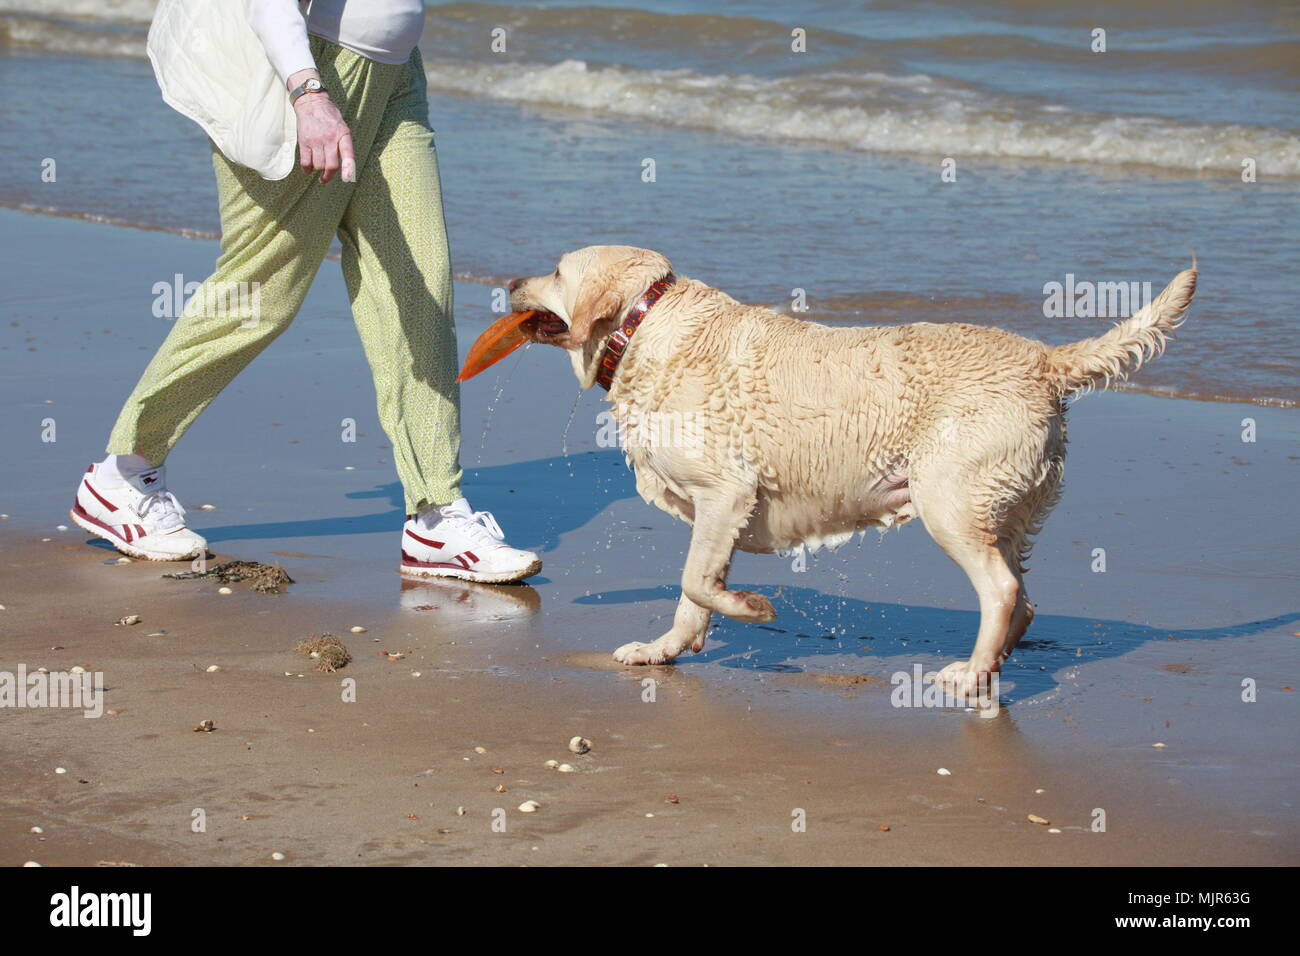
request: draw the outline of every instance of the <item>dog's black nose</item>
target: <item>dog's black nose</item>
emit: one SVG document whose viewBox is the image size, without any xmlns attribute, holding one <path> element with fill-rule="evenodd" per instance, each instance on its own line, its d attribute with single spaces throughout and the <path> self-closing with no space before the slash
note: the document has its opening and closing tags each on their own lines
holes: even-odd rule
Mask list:
<svg viewBox="0 0 1300 956">
<path fill-rule="evenodd" d="M 508 285 L 509 291 L 513 293 L 524 280 L 525 279 L 520 278 L 516 278 L 511 280 Z"/>
</svg>

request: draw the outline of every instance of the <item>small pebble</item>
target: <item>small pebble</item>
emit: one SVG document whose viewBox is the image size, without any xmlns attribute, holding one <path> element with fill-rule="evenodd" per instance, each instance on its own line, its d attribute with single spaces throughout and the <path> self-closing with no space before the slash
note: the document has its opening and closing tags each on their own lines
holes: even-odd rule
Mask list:
<svg viewBox="0 0 1300 956">
<path fill-rule="evenodd" d="M 208 511 L 215 510 L 215 506 L 211 504 L 205 504 L 200 505 L 200 510 Z"/>
<path fill-rule="evenodd" d="M 141 619 L 140 615 L 136 614 L 121 617 L 117 623 L 117 626 L 131 626 L 140 623 Z"/>
<path fill-rule="evenodd" d="M 536 800 L 529 800 L 519 805 L 518 810 L 525 813 L 532 813 L 537 811 L 541 806 Z"/>
<path fill-rule="evenodd" d="M 877 828 L 882 832 L 889 832 L 892 828 L 886 824 L 882 824 Z"/>
<path fill-rule="evenodd" d="M 1155 748 L 1160 749 L 1164 749 L 1167 745 L 1162 742 L 1158 742 L 1151 745 Z"/>
<path fill-rule="evenodd" d="M 558 761 L 552 759 L 545 762 L 544 766 L 550 769 L 556 769 L 559 765 Z"/>
<path fill-rule="evenodd" d="M 1049 828 L 1047 832 L 1053 834 L 1060 834 L 1062 831 L 1058 828 Z"/>
<path fill-rule="evenodd" d="M 463 806 L 458 806 L 456 812 L 458 816 L 463 816 L 467 813 Z"/>
<path fill-rule="evenodd" d="M 115 563 L 121 565 L 132 563 L 131 558 L 123 556 L 118 558 Z"/>
<path fill-rule="evenodd" d="M 1031 813 L 1027 815 L 1027 819 L 1031 822 L 1036 824 L 1045 826 L 1050 824 L 1049 820 L 1038 815 Z"/>
<path fill-rule="evenodd" d="M 229 595 L 233 593 L 233 591 L 231 588 L 222 586 L 224 587 L 219 588 L 217 593 L 223 595 Z"/>
<path fill-rule="evenodd" d="M 219 672 L 221 669 L 219 665 L 213 664 L 206 668 L 206 673 L 212 673 Z"/>
<path fill-rule="evenodd" d="M 951 775 L 951 771 L 946 768 L 938 768 L 936 772 L 938 775 L 947 776 Z"/>
<path fill-rule="evenodd" d="M 350 628 L 350 632 L 358 634 L 367 632 L 367 628 L 363 626 L 358 625 Z"/>
<path fill-rule="evenodd" d="M 39 826 L 34 826 L 30 828 L 30 832 L 34 834 L 40 834 L 44 833 L 44 829 Z"/>
<path fill-rule="evenodd" d="M 486 748 L 479 746 L 474 747 L 474 752 L 478 754 L 486 754 L 487 752 Z"/>
<path fill-rule="evenodd" d="M 61 775 L 67 773 L 66 768 L 60 767 L 55 768 L 55 773 Z"/>
<path fill-rule="evenodd" d="M 27 861 L 22 865 L 25 867 L 35 867 L 39 868 L 43 865 L 38 862 L 34 861 Z"/>
<path fill-rule="evenodd" d="M 38 673 L 47 674 L 49 673 L 49 669 L 43 666 L 37 668 Z"/>
<path fill-rule="evenodd" d="M 570 773 L 575 772 L 575 768 L 570 764 L 566 763 L 562 763 L 556 768 L 558 772 L 565 773 Z"/>
<path fill-rule="evenodd" d="M 61 524 L 57 526 L 56 530 L 60 531 L 60 532 L 68 530 L 68 526 Z"/>
<path fill-rule="evenodd" d="M 1038 788 L 1033 792 L 1036 794 L 1045 794 L 1046 790 L 1042 788 Z"/>
<path fill-rule="evenodd" d="M 591 741 L 581 736 L 575 736 L 569 741 L 568 748 L 572 753 L 579 755 L 588 753 L 591 749 Z"/>
<path fill-rule="evenodd" d="M 271 854 L 271 859 L 277 861 L 282 861 L 286 859 L 285 854 L 281 852 L 277 851 Z"/>
<path fill-rule="evenodd" d="M 152 632 L 146 635 L 148 637 L 155 638 L 162 637 L 166 636 L 168 632 L 164 630 Z"/>
<path fill-rule="evenodd" d="M 215 723 L 210 719 L 205 719 L 198 724 L 194 729 L 195 732 L 207 732 L 209 733 L 215 731 Z"/>
<path fill-rule="evenodd" d="M 82 674 L 86 673 L 85 668 L 79 665 L 77 665 L 70 668 L 70 673 L 77 674 Z"/>
<path fill-rule="evenodd" d="M 412 671 L 411 674 L 412 677 L 418 678 L 422 676 L 422 672 L 418 671 Z"/>
</svg>

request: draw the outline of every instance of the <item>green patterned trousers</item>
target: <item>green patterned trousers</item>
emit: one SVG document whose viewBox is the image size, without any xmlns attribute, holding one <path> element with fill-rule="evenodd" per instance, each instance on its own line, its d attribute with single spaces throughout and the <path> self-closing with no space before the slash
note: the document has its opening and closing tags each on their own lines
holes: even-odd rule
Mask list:
<svg viewBox="0 0 1300 956">
<path fill-rule="evenodd" d="M 392 445 L 409 512 L 459 499 L 459 397 L 452 285 L 433 130 L 429 126 L 425 74 L 418 49 L 402 66 L 378 63 L 314 36 L 310 43 L 324 83 L 351 130 L 357 162 L 357 182 L 349 184 L 336 179 L 323 186 L 297 166 L 284 180 L 268 181 L 213 149 L 222 227 L 221 253 L 214 273 L 190 299 L 121 411 L 106 448 L 109 454 L 137 454 L 159 465 L 195 419 L 240 371 L 293 321 L 336 233 L 342 245 L 342 265 L 355 321 L 374 378 L 379 420 Z"/>
</svg>

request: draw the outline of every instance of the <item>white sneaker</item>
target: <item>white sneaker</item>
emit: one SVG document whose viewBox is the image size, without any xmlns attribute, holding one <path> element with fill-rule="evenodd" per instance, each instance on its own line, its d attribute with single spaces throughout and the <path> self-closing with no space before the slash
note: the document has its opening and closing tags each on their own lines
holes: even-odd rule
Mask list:
<svg viewBox="0 0 1300 956">
<path fill-rule="evenodd" d="M 161 466 L 130 476 L 123 476 L 99 464 L 91 464 L 81 482 L 70 515 L 73 522 L 95 536 L 105 538 L 119 551 L 130 556 L 153 561 L 178 561 L 206 555 L 206 540 L 187 528 L 183 517 L 185 512 L 173 494 L 165 489 L 165 468 Z"/>
<path fill-rule="evenodd" d="M 401 573 L 423 577 L 449 577 L 488 583 L 505 583 L 523 579 L 539 572 L 543 564 L 535 553 L 514 549 L 505 543 L 503 533 L 490 513 L 472 511 L 466 499 L 462 498 L 451 504 L 408 516 L 402 534 Z"/>
</svg>

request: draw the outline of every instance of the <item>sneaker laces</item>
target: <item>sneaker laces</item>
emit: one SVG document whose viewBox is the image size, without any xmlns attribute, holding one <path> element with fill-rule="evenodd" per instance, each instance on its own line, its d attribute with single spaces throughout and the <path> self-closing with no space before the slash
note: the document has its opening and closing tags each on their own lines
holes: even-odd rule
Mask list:
<svg viewBox="0 0 1300 956">
<path fill-rule="evenodd" d="M 472 511 L 468 516 L 457 512 L 442 515 L 443 519 L 448 521 L 477 543 L 496 546 L 504 543 L 504 533 L 490 512 L 484 511 Z"/>
<path fill-rule="evenodd" d="M 173 493 L 160 488 L 144 496 L 136 504 L 134 509 L 141 519 L 149 520 L 153 514 L 152 520 L 160 530 L 169 531 L 185 526 L 183 518 L 185 511 Z"/>
</svg>

